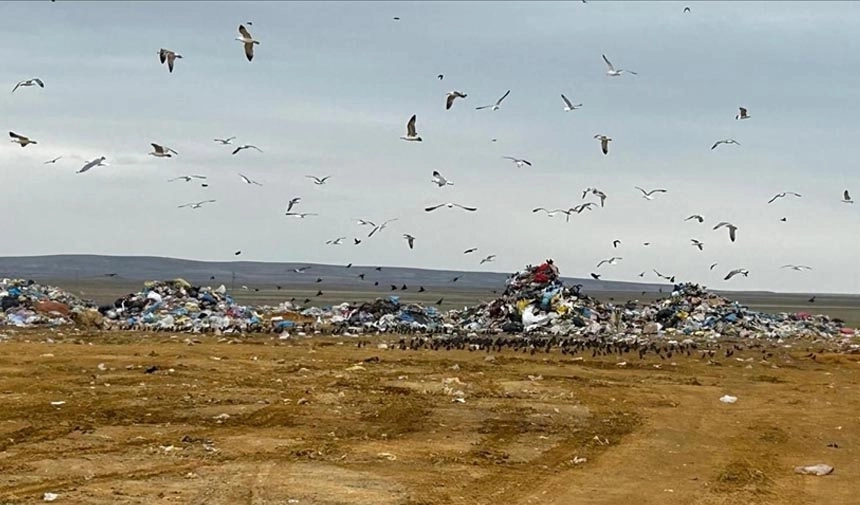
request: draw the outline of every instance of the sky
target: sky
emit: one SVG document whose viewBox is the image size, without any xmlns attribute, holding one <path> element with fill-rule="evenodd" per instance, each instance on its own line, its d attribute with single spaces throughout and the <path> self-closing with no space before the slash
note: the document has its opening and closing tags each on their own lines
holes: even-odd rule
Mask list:
<svg viewBox="0 0 860 505">
<path fill-rule="evenodd" d="M 39 76 L 46 85 L 0 94 L 0 121 L 5 128 L 38 141 L 35 145 L 0 144 L 0 190 L 4 219 L 0 256 L 59 254 L 147 255 L 221 261 L 242 250 L 242 260 L 396 266 L 510 272 L 552 257 L 564 276 L 586 277 L 596 271 L 606 280 L 657 281 L 652 270 L 719 289 L 859 293 L 860 205 L 840 202 L 844 189 L 860 198 L 860 171 L 857 166 L 860 107 L 860 2 L 438 2 L 0 2 L 0 18 L 15 20 L 4 29 L 0 81 L 11 90 L 18 81 Z M 565 219 L 531 212 L 534 207 L 568 208 L 580 203 L 586 187 L 597 187 L 608 195 L 606 206 Z M 246 61 L 236 28 L 243 22 L 259 42 L 253 62 Z M 231 155 L 231 148 L 212 141 L 231 136 L 260 148 Z M 398 218 L 370 239 L 356 219 L 377 221 Z M 160 47 L 182 54 L 172 74 L 157 59 Z M 421 143 L 400 140 L 410 115 L 416 114 Z M 151 141 L 174 148 L 180 155 L 168 159 L 149 156 Z M 444 208 L 428 214 L 423 207 L 445 202 L 476 206 L 476 213 Z M 302 220 L 283 215 L 288 199 L 303 198 L 294 211 L 319 213 Z M 601 55 L 639 75 L 608 76 Z M 210 186 L 166 180 L 184 174 L 206 174 Z M 110 165 L 75 174 L 86 161 L 104 155 Z M 720 220 L 738 225 L 737 242 L 730 243 L 726 229 L 712 230 Z M 469 95 L 445 111 L 445 94 L 454 89 Z M 511 92 L 498 111 L 474 109 L 493 102 L 510 88 Z M 633 187 L 668 189 L 649 202 Z M 430 182 L 434 169 L 455 183 L 442 189 Z M 609 156 L 602 155 L 595 133 L 611 136 Z M 176 208 L 182 204 L 209 199 L 217 201 L 200 209 Z M 733 268 L 748 268 L 750 276 L 722 279 Z M 519 168 L 502 156 L 527 158 L 533 166 Z M 583 108 L 565 113 L 560 93 Z M 306 175 L 332 176 L 326 185 L 316 186 Z M 714 142 L 728 137 L 741 143 L 709 149 Z M 807 264 L 813 271 L 781 269 L 784 264 Z M 749 120 L 734 120 L 740 105 L 749 109 Z M 802 194 L 766 203 L 783 190 Z M 615 265 L 595 266 L 612 255 L 624 258 Z M 705 216 L 704 224 L 683 220 L 696 212 Z M 410 251 L 402 234 L 415 235 L 415 248 Z M 263 185 L 242 184 L 240 172 Z M 692 237 L 705 243 L 703 252 L 690 245 Z M 497 260 L 479 266 L 480 259 L 492 253 Z M 344 245 L 324 244 L 344 235 Z"/>
</svg>

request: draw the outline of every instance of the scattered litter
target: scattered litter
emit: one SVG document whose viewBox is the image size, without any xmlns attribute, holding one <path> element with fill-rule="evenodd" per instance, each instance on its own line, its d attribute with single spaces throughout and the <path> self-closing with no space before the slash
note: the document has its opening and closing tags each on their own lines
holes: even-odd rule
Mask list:
<svg viewBox="0 0 860 505">
<path fill-rule="evenodd" d="M 735 404 L 738 399 L 737 397 L 728 395 L 723 395 L 719 400 L 723 403 L 730 404 Z"/>
<path fill-rule="evenodd" d="M 53 401 L 49 403 L 51 404 L 49 405 L 57 407 L 63 405 L 67 402 L 63 401 Z"/>
<path fill-rule="evenodd" d="M 387 452 L 377 453 L 377 457 L 389 460 L 390 461 L 394 461 L 398 458 L 395 455 Z"/>
<path fill-rule="evenodd" d="M 43 501 L 48 502 L 52 502 L 58 499 L 59 495 L 55 493 L 47 492 L 46 491 L 43 495 Z"/>
<path fill-rule="evenodd" d="M 587 458 L 583 457 L 575 456 L 572 461 L 573 464 L 575 465 L 579 465 L 584 463 L 587 462 Z"/>
<path fill-rule="evenodd" d="M 794 469 L 795 473 L 806 475 L 824 476 L 832 473 L 835 469 L 831 466 L 826 464 L 817 464 L 815 465 L 803 466 L 799 466 Z"/>
</svg>

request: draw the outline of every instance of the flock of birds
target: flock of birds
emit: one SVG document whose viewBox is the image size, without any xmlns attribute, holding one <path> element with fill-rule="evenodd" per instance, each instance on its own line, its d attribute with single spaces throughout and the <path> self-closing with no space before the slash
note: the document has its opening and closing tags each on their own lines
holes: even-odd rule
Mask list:
<svg viewBox="0 0 860 505">
<path fill-rule="evenodd" d="M 567 222 L 573 216 L 605 206 L 607 194 L 600 189 L 588 187 L 582 193 L 582 200 L 589 196 L 595 197 L 597 201 L 586 201 L 568 208 L 548 209 L 544 207 L 533 208 L 532 213 L 543 213 L 550 218 L 563 213 Z M 245 58 L 249 62 L 254 62 L 255 48 L 261 44 L 244 25 L 253 26 L 252 21 L 239 25 L 235 40 L 241 43 Z M 418 117 L 413 113 L 406 122 L 405 134 L 399 138 L 406 142 L 419 143 L 424 141 L 418 130 Z M 160 63 L 166 66 L 169 73 L 173 73 L 182 55 L 171 49 L 161 48 L 157 52 Z M 303 198 L 296 196 L 289 199 L 286 205 L 285 216 L 301 219 L 317 216 L 315 212 L 302 212 L 297 210 L 301 205 Z M 423 211 L 430 213 L 442 209 L 477 212 L 479 207 L 456 202 L 444 202 L 425 207 Z M 263 154 L 263 149 L 251 144 L 234 145 L 235 135 L 224 138 L 213 138 L 216 144 L 233 147 L 232 156 L 251 149 Z M 380 233 L 397 218 L 377 222 L 357 218 L 357 225 L 371 229 L 364 241 Z M 620 78 L 625 75 L 639 75 L 636 71 L 615 66 L 606 55 L 601 54 L 607 68 L 606 75 L 610 78 Z M 468 94 L 458 90 L 452 90 L 445 95 L 444 110 L 450 110 L 467 99 Z M 152 151 L 147 154 L 157 158 L 170 158 L 180 155 L 177 151 L 165 145 L 151 142 Z M 76 173 L 83 174 L 97 167 L 109 167 L 106 156 L 99 156 L 83 164 Z M 12 94 L 23 88 L 45 88 L 45 81 L 35 77 L 16 82 Z M 39 141 L 9 130 L 10 141 L 24 148 L 37 145 Z M 499 111 L 512 92 L 507 89 L 495 102 L 475 107 L 475 110 Z M 713 226 L 713 230 L 726 228 L 730 242 L 737 241 L 739 226 L 722 220 Z M 206 175 L 190 174 L 170 178 L 168 182 L 186 182 L 199 181 L 202 187 L 208 187 Z M 612 138 L 599 132 L 593 136 L 604 156 L 609 155 Z M 669 191 L 664 188 L 646 189 L 635 185 L 642 198 L 649 201 Z M 437 171 L 433 171 L 430 181 L 440 189 L 456 184 Z M 574 103 L 565 94 L 561 94 L 563 112 L 573 112 L 583 107 L 583 103 Z M 213 198 L 181 204 L 177 208 L 198 209 L 216 202 Z M 503 156 L 520 169 L 533 166 L 529 160 L 511 156 Z M 711 150 L 724 146 L 742 146 L 736 139 L 719 139 L 711 146 Z M 739 275 L 746 277 L 750 272 L 744 268 L 734 268 L 723 277 L 727 281 Z M 767 204 L 788 197 L 801 198 L 801 194 L 791 191 L 777 193 Z M 331 179 L 330 175 L 322 176 L 306 175 L 315 185 L 324 186 Z M 598 262 L 595 268 L 617 264 L 624 259 L 617 255 Z M 411 233 L 403 233 L 402 237 L 409 249 L 413 249 L 419 239 Z M 735 120 L 746 121 L 752 118 L 747 107 L 739 107 Z M 262 186 L 262 184 L 239 172 L 237 176 L 244 184 Z M 330 246 L 340 246 L 348 239 L 345 235 L 324 242 Z M 690 238 L 690 244 L 702 252 L 705 244 L 697 238 Z M 805 265 L 783 265 L 782 268 L 800 271 L 812 269 Z M 841 203 L 854 204 L 853 200 L 847 189 L 842 194 Z M 683 220 L 703 223 L 705 218 L 697 213 Z M 491 254 L 480 259 L 480 265 L 494 261 L 497 255 Z M 674 282 L 674 276 L 664 276 L 655 271 L 659 277 Z M 364 240 L 354 237 L 353 245 L 358 246 Z M 60 160 L 60 156 L 43 163 L 53 164 Z M 600 280 L 600 274 L 592 272 L 590 277 Z M 469 248 L 464 254 L 476 252 L 478 248 Z M 619 247 L 621 240 L 614 240 L 613 248 Z M 683 13 L 691 13 L 690 7 L 685 7 Z M 437 74 L 438 80 L 444 80 L 444 74 Z M 710 269 L 714 269 L 717 264 L 711 264 Z"/>
</svg>

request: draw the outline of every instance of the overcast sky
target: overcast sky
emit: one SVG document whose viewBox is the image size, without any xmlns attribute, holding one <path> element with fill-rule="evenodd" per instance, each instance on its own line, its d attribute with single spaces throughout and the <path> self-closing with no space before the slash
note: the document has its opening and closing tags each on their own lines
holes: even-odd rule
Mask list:
<svg viewBox="0 0 860 505">
<path fill-rule="evenodd" d="M 0 256 L 76 253 L 168 256 L 204 260 L 230 260 L 239 248 L 244 260 L 371 264 L 507 272 L 552 256 L 565 276 L 602 272 L 604 279 L 655 281 L 651 268 L 721 289 L 836 292 L 859 292 L 860 207 L 839 202 L 845 188 L 860 199 L 860 168 L 856 162 L 860 131 L 860 4 L 851 2 L 690 2 L 691 14 L 678 2 L 252 2 L 0 2 L 0 18 L 8 20 L 0 50 L 0 83 L 10 89 L 20 80 L 38 76 L 47 84 L 0 94 L 1 126 L 39 141 L 25 148 L 5 141 L 0 146 L 0 187 L 4 228 Z M 533 207 L 566 208 L 579 204 L 585 187 L 598 187 L 609 195 L 605 207 L 565 219 L 531 213 Z M 244 21 L 260 42 L 253 63 L 245 60 L 236 27 Z M 211 140 L 232 135 L 263 150 L 236 154 Z M 370 240 L 355 219 L 381 220 L 400 218 Z M 171 75 L 157 58 L 162 46 L 184 55 Z M 423 207 L 449 201 L 480 207 L 476 214 L 446 208 L 427 214 Z M 302 220 L 283 216 L 287 200 L 302 196 L 298 211 L 320 213 Z M 608 76 L 600 54 L 640 75 Z M 172 160 L 147 156 L 152 141 L 179 151 Z M 166 180 L 181 174 L 207 174 L 210 187 Z M 414 113 L 422 144 L 399 140 Z M 712 226 L 725 219 L 739 226 L 737 242 Z M 76 174 L 85 161 L 103 155 L 111 165 Z M 445 93 L 455 89 L 469 95 L 446 112 Z M 510 88 L 511 93 L 499 111 L 474 109 L 494 101 Z M 437 169 L 456 184 L 439 189 L 429 181 Z M 176 206 L 206 198 L 218 201 L 197 211 Z M 609 156 L 601 154 L 596 133 L 612 136 Z M 573 112 L 562 111 L 561 93 L 584 106 Z M 669 190 L 646 201 L 634 186 Z M 722 281 L 729 269 L 748 267 L 750 276 Z M 804 196 L 766 203 L 775 193 L 794 190 Z M 534 166 L 519 169 L 502 156 L 526 157 Z M 779 269 L 786 263 L 812 265 L 812 273 Z M 315 186 L 307 175 L 332 175 L 326 186 Z M 617 265 L 594 266 L 611 255 L 624 257 Z M 738 106 L 749 108 L 750 120 L 735 121 Z M 239 171 L 262 183 L 262 187 L 242 184 Z M 709 148 L 724 137 L 743 145 Z M 401 234 L 416 235 L 415 250 L 409 250 Z M 348 236 L 345 245 L 327 246 L 325 240 Z M 703 214 L 705 224 L 683 220 L 692 213 Z M 691 237 L 705 242 L 703 253 L 690 245 Z M 488 254 L 497 254 L 496 263 L 477 265 Z"/>
</svg>

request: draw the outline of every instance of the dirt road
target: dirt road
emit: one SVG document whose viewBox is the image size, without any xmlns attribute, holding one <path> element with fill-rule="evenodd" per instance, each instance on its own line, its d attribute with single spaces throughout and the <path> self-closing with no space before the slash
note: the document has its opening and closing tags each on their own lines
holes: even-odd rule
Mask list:
<svg viewBox="0 0 860 505">
<path fill-rule="evenodd" d="M 0 504 L 42 503 L 43 492 L 58 493 L 57 503 L 104 504 L 447 504 L 767 504 L 854 503 L 860 489 L 860 386 L 860 357 L 817 353 L 814 360 L 805 345 L 776 349 L 766 362 L 759 350 L 702 360 L 694 357 L 603 357 L 459 351 L 406 351 L 355 345 L 355 341 L 320 338 L 282 341 L 267 336 L 236 340 L 163 334 L 85 334 L 68 331 L 10 333 L 0 346 Z M 793 474 L 793 466 L 821 462 L 837 468 L 833 476 L 811 477 Z M 719 402 L 724 393 L 739 397 L 734 405 Z"/>
</svg>

